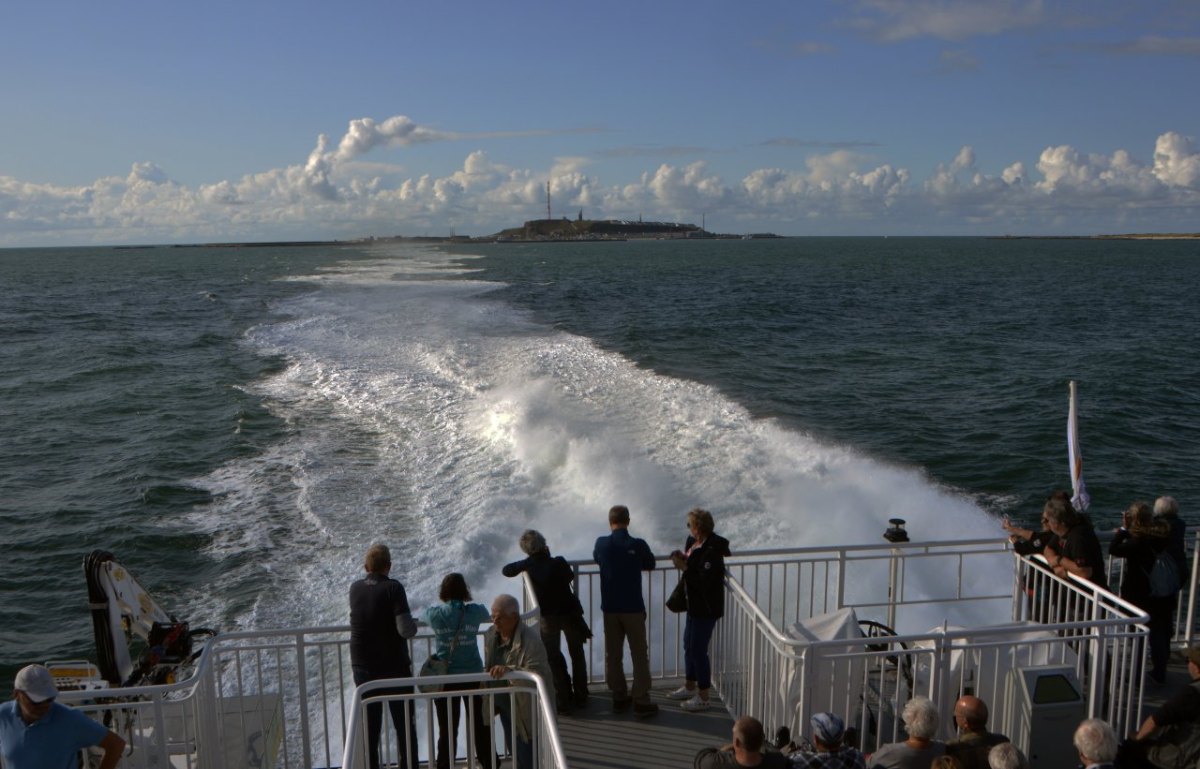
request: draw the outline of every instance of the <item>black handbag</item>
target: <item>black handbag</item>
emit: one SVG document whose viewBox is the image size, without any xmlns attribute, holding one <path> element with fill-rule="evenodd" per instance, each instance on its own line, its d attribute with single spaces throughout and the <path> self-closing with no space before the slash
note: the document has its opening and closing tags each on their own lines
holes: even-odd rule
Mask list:
<svg viewBox="0 0 1200 769">
<path fill-rule="evenodd" d="M 688 605 L 686 588 L 684 579 L 682 577 L 676 586 L 669 596 L 666 601 L 666 607 L 671 611 L 675 613 L 681 613 L 687 611 Z"/>
</svg>

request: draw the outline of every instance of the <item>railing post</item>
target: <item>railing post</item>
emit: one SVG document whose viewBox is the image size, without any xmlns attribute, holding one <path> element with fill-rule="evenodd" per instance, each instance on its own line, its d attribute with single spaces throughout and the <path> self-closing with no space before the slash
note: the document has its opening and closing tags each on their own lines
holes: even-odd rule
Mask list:
<svg viewBox="0 0 1200 769">
<path fill-rule="evenodd" d="M 1186 615 L 1185 648 L 1191 648 L 1194 636 L 1194 629 L 1195 595 L 1200 573 L 1200 536 L 1197 536 L 1194 541 L 1190 583 L 1186 592 L 1186 598 L 1188 602 Z"/>
<path fill-rule="evenodd" d="M 305 767 L 313 766 L 311 751 L 311 728 L 309 722 L 307 678 L 306 667 L 306 645 L 303 632 L 297 634 L 296 639 L 297 670 L 298 684 L 298 696 L 301 719 L 302 747 Z M 283 689 L 281 679 L 280 684 L 280 696 L 282 701 Z"/>
</svg>

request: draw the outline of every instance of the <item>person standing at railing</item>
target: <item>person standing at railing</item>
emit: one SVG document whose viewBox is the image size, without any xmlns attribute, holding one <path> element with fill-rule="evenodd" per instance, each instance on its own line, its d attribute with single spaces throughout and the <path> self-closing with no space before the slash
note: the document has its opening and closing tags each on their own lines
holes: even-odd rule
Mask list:
<svg viewBox="0 0 1200 769">
<path fill-rule="evenodd" d="M 1126 563 L 1120 587 L 1120 596 L 1149 614 L 1149 646 L 1151 661 L 1149 676 L 1155 683 L 1164 684 L 1169 655 L 1171 622 L 1178 590 L 1168 595 L 1153 595 L 1151 576 L 1158 555 L 1169 549 L 1170 526 L 1166 522 L 1155 520 L 1148 502 L 1133 502 L 1123 514 L 1122 526 L 1114 530 L 1114 537 L 1109 546 L 1110 556 L 1125 559 Z"/>
<path fill-rule="evenodd" d="M 1107 591 L 1108 586 L 1101 546 L 1090 521 L 1061 499 L 1053 497 L 1045 504 L 1043 511 L 1043 521 L 1058 538 L 1058 543 L 1046 547 L 1043 553 L 1057 576 L 1064 578 L 1069 573 L 1087 580 Z"/>
<path fill-rule="evenodd" d="M 549 692 L 550 702 L 555 702 L 553 676 L 539 632 L 521 621 L 519 603 L 513 595 L 501 594 L 494 599 L 491 609 L 492 626 L 484 635 L 485 667 L 492 679 L 502 679 L 509 671 L 518 670 L 535 673 L 542 678 Z M 526 694 L 496 694 L 495 698 L 507 739 L 515 758 L 515 769 L 532 769 L 533 763 L 532 743 L 534 715 L 532 698 Z M 530 682 L 518 682 L 517 687 L 529 687 Z"/>
<path fill-rule="evenodd" d="M 529 557 L 503 566 L 502 573 L 505 577 L 515 577 L 527 573 L 540 609 L 539 629 L 554 675 L 554 682 L 558 700 L 557 706 L 559 714 L 568 714 L 573 707 L 585 707 L 589 699 L 587 664 L 585 643 L 593 635 L 584 618 L 582 605 L 571 588 L 575 573 L 563 557 L 552 557 L 544 536 L 534 529 L 524 531 L 519 541 L 520 548 Z M 573 678 L 568 675 L 566 660 L 561 651 L 561 638 L 565 637 L 572 665 Z"/>
<path fill-rule="evenodd" d="M 389 576 L 392 564 L 389 549 L 383 544 L 374 544 L 367 551 L 364 563 L 367 576 L 351 584 L 349 593 L 350 613 L 350 653 L 353 678 L 356 686 L 374 680 L 411 677 L 413 673 L 407 640 L 415 635 L 418 628 L 410 610 L 403 585 Z M 410 705 L 406 719 L 404 701 L 393 700 L 388 703 L 396 733 L 400 769 L 417 769 L 417 750 L 414 712 Z M 380 764 L 379 747 L 383 717 L 381 703 L 373 703 L 366 706 L 369 769 L 378 769 Z M 374 691 L 373 695 L 412 692 L 411 686 L 392 690 Z"/>
<path fill-rule="evenodd" d="M 685 685 L 667 695 L 672 699 L 682 700 L 681 709 L 691 712 L 705 711 L 710 707 L 711 667 L 709 644 L 717 622 L 723 616 L 725 567 L 724 558 L 730 555 L 729 541 L 714 532 L 715 526 L 712 514 L 707 510 L 696 508 L 687 513 L 687 525 L 689 532 L 683 551 L 675 550 L 671 555 L 674 565 L 683 572 L 687 602 L 686 618 L 683 641 L 685 664 Z"/>
<path fill-rule="evenodd" d="M 624 712 L 632 703 L 635 715 L 642 717 L 654 716 L 658 711 L 658 705 L 650 700 L 651 679 L 648 650 L 645 603 L 642 592 L 642 572 L 655 569 L 655 558 L 646 542 L 629 534 L 630 513 L 627 507 L 619 505 L 611 507 L 608 516 L 611 534 L 597 538 L 592 555 L 599 567 L 605 642 L 605 681 L 612 695 L 613 712 Z M 632 696 L 628 689 L 623 666 L 624 648 L 627 638 L 633 666 Z"/>
<path fill-rule="evenodd" d="M 29 665 L 19 671 L 14 682 L 14 699 L 0 706 L 0 764 L 7 769 L 37 769 L 41 767 L 66 767 L 75 765 L 82 750 L 97 746 L 104 752 L 98 769 L 112 769 L 117 766 L 126 744 L 124 739 L 84 713 L 55 701 L 59 693 L 49 670 L 41 665 Z"/>
<path fill-rule="evenodd" d="M 437 658 L 447 660 L 446 674 L 479 673 L 484 669 L 477 642 L 479 626 L 490 619 L 488 608 L 478 603 L 470 603 L 472 597 L 462 573 L 449 573 L 443 579 L 438 594 L 442 603 L 426 608 L 423 618 L 435 635 Z M 448 769 L 454 763 L 460 716 L 460 703 L 466 704 L 472 723 L 476 760 L 490 769 L 499 763 L 489 763 L 495 756 L 489 727 L 484 712 L 483 697 L 472 694 L 469 699 L 461 697 L 439 698 L 434 701 L 438 730 L 436 761 L 437 769 Z M 479 690 L 479 682 L 450 685 L 445 690 Z"/>
</svg>

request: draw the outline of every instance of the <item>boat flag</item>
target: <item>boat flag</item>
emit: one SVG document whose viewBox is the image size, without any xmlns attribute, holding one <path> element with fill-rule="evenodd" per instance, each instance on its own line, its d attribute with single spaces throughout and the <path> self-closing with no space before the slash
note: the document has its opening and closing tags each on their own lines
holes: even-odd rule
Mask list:
<svg viewBox="0 0 1200 769">
<path fill-rule="evenodd" d="M 1080 453 L 1077 422 L 1076 383 L 1073 379 L 1069 384 L 1069 408 L 1067 434 L 1068 440 L 1068 454 L 1073 494 L 1071 500 L 1073 507 L 1080 512 L 1086 511 L 1090 503 L 1090 499 L 1082 474 L 1082 458 Z"/>
</svg>

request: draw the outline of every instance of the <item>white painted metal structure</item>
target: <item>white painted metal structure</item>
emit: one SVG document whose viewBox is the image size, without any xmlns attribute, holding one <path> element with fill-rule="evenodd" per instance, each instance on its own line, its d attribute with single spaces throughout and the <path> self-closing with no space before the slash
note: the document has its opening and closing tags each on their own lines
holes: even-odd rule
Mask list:
<svg viewBox="0 0 1200 769">
<path fill-rule="evenodd" d="M 1010 669 L 1053 661 L 1072 666 L 1083 685 L 1089 715 L 1107 719 L 1123 734 L 1141 719 L 1141 667 L 1146 645 L 1145 617 L 1138 609 L 1082 580 L 1061 581 L 1013 554 L 1004 540 L 967 541 L 746 552 L 729 559 L 725 613 L 711 644 L 715 684 L 731 713 L 756 715 L 770 729 L 788 723 L 795 734 L 813 711 L 834 710 L 856 725 L 865 751 L 901 736 L 895 715 L 909 696 L 922 693 L 947 708 L 961 692 L 972 691 L 991 703 L 994 729 L 1003 732 L 1012 719 Z M 349 662 L 347 626 L 235 633 L 219 636 L 208 643 L 194 677 L 182 683 L 120 690 L 64 692 L 61 699 L 97 715 L 130 742 L 121 766 L 194 768 L 366 766 L 354 736 L 360 733 L 365 698 L 380 701 L 377 688 L 413 685 L 411 679 L 353 687 Z M 655 677 L 671 679 L 682 677 L 682 618 L 662 607 L 679 574 L 664 559 L 644 581 Z M 545 688 L 527 689 L 535 701 L 537 767 L 566 767 Z M 805 637 L 803 625 L 819 615 L 852 611 L 870 635 L 822 640 Z M 430 703 L 440 694 L 393 694 L 415 709 L 421 759 L 435 742 Z M 594 563 L 578 563 L 577 588 L 592 628 L 600 629 L 598 576 Z M 589 668 L 593 682 L 603 680 L 602 643 L 592 643 Z M 427 656 L 433 640 L 424 631 L 411 644 L 417 664 Z M 1182 611 L 1189 617 L 1198 573 L 1195 564 Z M 536 621 L 536 604 L 526 586 L 526 621 Z M 977 579 L 975 575 L 1004 573 L 1003 581 Z M 386 761 L 394 760 L 394 745 L 385 739 Z"/>
</svg>

